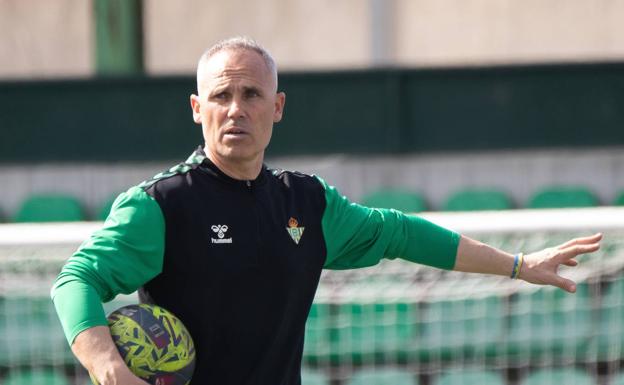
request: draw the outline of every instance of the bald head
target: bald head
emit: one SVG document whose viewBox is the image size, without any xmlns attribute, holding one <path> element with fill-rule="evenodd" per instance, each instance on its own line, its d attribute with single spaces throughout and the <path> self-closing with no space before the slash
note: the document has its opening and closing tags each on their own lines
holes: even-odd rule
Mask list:
<svg viewBox="0 0 624 385">
<path fill-rule="evenodd" d="M 265 66 L 265 70 L 271 75 L 275 93 L 277 90 L 277 67 L 275 61 L 266 49 L 252 39 L 245 37 L 234 37 L 218 42 L 203 53 L 198 63 L 197 72 L 197 84 L 198 92 L 201 93 L 202 85 L 208 72 L 211 59 L 221 53 L 229 51 L 232 52 L 237 52 L 245 51 L 258 54 Z"/>
</svg>

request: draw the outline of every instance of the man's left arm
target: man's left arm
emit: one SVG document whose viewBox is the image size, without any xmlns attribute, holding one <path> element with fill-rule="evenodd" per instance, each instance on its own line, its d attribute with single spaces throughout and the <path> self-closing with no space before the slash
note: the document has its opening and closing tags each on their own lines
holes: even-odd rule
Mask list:
<svg viewBox="0 0 624 385">
<path fill-rule="evenodd" d="M 456 271 L 508 276 L 521 279 L 531 283 L 557 286 L 572 293 L 577 289 L 574 282 L 557 274 L 560 265 L 573 266 L 577 265 L 576 256 L 598 250 L 601 234 L 571 240 L 561 245 L 525 255 L 513 255 L 436 225 L 420 217 L 407 215 L 395 210 L 375 209 L 364 207 L 350 202 L 320 178 L 319 179 L 325 189 L 326 205 L 322 223 L 327 249 L 327 257 L 324 268 L 333 269 L 351 269 L 375 265 L 382 259 L 402 258 L 413 262 Z"/>
</svg>

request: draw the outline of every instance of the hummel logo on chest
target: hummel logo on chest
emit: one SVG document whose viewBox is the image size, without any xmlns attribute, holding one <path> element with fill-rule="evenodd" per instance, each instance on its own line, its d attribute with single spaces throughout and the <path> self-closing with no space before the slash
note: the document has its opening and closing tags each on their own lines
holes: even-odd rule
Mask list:
<svg viewBox="0 0 624 385">
<path fill-rule="evenodd" d="M 225 238 L 225 234 L 228 230 L 230 228 L 226 225 L 222 225 L 218 224 L 216 225 L 212 225 L 211 228 L 212 231 L 217 234 L 217 238 L 211 238 L 211 242 L 220 244 L 221 243 L 232 243 L 232 237 L 228 238 Z"/>
</svg>

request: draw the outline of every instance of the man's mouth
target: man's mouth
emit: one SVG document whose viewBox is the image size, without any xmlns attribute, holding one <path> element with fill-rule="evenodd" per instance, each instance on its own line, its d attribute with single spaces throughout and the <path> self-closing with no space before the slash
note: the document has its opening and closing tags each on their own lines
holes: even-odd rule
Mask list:
<svg viewBox="0 0 624 385">
<path fill-rule="evenodd" d="M 244 135 L 248 134 L 245 130 L 238 128 L 230 128 L 225 131 L 224 135 L 230 135 L 235 136 Z"/>
</svg>

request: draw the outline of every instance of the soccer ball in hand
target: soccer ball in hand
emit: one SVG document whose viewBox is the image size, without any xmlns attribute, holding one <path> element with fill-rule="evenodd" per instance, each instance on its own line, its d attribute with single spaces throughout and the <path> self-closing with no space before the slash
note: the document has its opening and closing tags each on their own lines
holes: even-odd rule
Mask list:
<svg viewBox="0 0 624 385">
<path fill-rule="evenodd" d="M 113 340 L 126 364 L 134 374 L 153 385 L 187 385 L 190 381 L 195 367 L 195 351 L 192 339 L 187 330 L 180 320 L 167 310 L 155 305 L 140 304 L 125 306 L 114 311 L 107 317 Z M 93 383 L 98 385 L 97 381 L 91 376 Z"/>
</svg>

